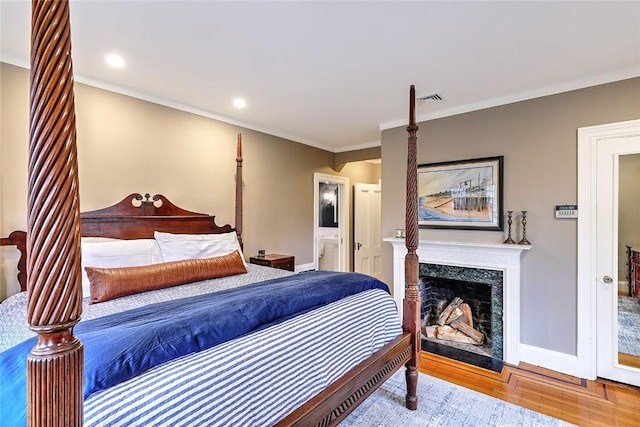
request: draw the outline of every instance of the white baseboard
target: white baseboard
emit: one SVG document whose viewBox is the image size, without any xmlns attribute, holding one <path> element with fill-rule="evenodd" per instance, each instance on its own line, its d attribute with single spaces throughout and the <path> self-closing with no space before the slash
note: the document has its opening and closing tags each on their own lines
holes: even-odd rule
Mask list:
<svg viewBox="0 0 640 427">
<path fill-rule="evenodd" d="M 596 378 L 590 378 L 588 366 L 580 361 L 577 356 L 550 350 L 524 344 L 520 344 L 520 360 L 524 362 L 569 375 L 592 380 Z"/>
<path fill-rule="evenodd" d="M 295 268 L 295 272 L 301 272 L 306 271 L 315 270 L 315 266 L 314 263 L 308 263 L 306 264 L 296 265 Z"/>
</svg>

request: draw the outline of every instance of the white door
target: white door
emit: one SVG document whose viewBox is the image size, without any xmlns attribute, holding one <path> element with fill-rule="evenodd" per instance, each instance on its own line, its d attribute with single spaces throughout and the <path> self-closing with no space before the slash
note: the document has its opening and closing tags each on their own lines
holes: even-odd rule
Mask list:
<svg viewBox="0 0 640 427">
<path fill-rule="evenodd" d="M 635 160 L 626 156 L 640 156 L 640 134 L 606 137 L 598 141 L 596 152 L 596 246 L 596 294 L 597 372 L 598 376 L 634 385 L 640 386 L 640 365 L 628 361 L 640 361 L 640 348 L 628 342 L 625 333 L 631 333 L 631 341 L 640 334 L 640 298 L 630 298 L 632 311 L 637 309 L 637 316 L 633 313 L 625 313 L 624 290 L 619 290 L 618 283 L 624 281 L 627 277 L 620 277 L 619 258 L 625 256 L 620 249 L 620 245 L 629 244 L 640 244 L 634 241 L 640 222 L 636 222 L 632 228 L 621 234 L 618 221 L 629 207 L 621 198 L 620 173 L 620 165 L 623 160 Z M 631 192 L 640 193 L 640 173 L 632 186 Z M 632 324 L 628 323 L 631 318 Z"/>
<path fill-rule="evenodd" d="M 380 184 L 366 184 L 358 183 L 354 185 L 354 271 L 370 275 L 377 278 L 381 278 L 381 225 L 380 221 L 381 213 L 381 188 Z"/>
</svg>

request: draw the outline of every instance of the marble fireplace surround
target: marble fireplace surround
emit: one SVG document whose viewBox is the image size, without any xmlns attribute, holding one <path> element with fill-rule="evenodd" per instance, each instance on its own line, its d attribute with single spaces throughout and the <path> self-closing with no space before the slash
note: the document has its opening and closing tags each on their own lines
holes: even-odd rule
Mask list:
<svg viewBox="0 0 640 427">
<path fill-rule="evenodd" d="M 520 336 L 520 263 L 523 252 L 529 250 L 531 246 L 525 245 L 439 241 L 432 241 L 420 240 L 417 252 L 420 263 L 426 263 L 503 271 L 503 336 L 504 344 L 503 353 L 504 361 L 510 364 L 517 365 L 520 361 L 519 350 Z M 404 239 L 387 238 L 383 239 L 393 245 L 393 280 L 392 291 L 402 319 L 402 300 L 404 296 L 404 259 L 407 252 Z"/>
</svg>

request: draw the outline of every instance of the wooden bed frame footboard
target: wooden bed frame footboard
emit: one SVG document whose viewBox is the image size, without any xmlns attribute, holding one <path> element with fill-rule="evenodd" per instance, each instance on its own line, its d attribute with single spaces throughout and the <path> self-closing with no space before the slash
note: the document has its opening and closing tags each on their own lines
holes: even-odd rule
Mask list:
<svg viewBox="0 0 640 427">
<path fill-rule="evenodd" d="M 396 371 L 411 360 L 413 355 L 412 334 L 407 332 L 402 334 L 345 374 L 330 386 L 276 424 L 277 427 L 292 426 L 333 426 L 339 423 L 363 401 L 369 396 Z"/>
<path fill-rule="evenodd" d="M 27 224 L 27 232 L 15 232 L 0 241 L 0 245 L 16 245 L 21 252 L 19 264 L 19 279 L 29 293 L 27 319 L 31 328 L 38 334 L 38 342 L 29 355 L 27 362 L 27 419 L 30 426 L 81 426 L 83 421 L 83 378 L 84 350 L 82 344 L 73 334 L 73 328 L 80 320 L 82 304 L 80 261 L 80 236 L 106 236 L 124 238 L 153 237 L 146 232 L 136 233 L 116 231 L 129 221 L 114 219 L 113 213 L 100 210 L 80 215 L 79 207 L 73 78 L 71 55 L 68 0 L 49 2 L 32 0 L 32 9 L 30 119 Z M 405 295 L 403 301 L 403 333 L 282 421 L 279 425 L 335 425 L 405 363 L 407 384 L 406 407 L 417 409 L 417 385 L 420 354 L 420 302 L 418 289 L 417 146 L 415 115 L 415 89 L 411 86 L 408 137 L 406 220 Z M 148 225 L 170 232 L 184 232 L 183 223 L 174 223 L 175 219 L 189 217 L 195 223 L 206 222 L 205 229 L 232 231 L 231 226 L 218 227 L 211 216 L 183 210 L 165 214 L 172 219 L 161 220 L 156 214 L 147 215 L 146 210 L 157 211 L 162 207 L 179 209 L 162 196 L 144 197 L 133 194 L 115 206 L 127 210 L 132 198 L 140 202 L 144 213 L 135 215 L 138 225 L 148 230 Z M 236 189 L 236 230 L 241 240 L 242 224 L 242 162 L 240 136 L 238 142 Z M 59 372 L 65 372 L 64 380 L 59 377 Z M 117 216 L 132 217 L 121 212 Z M 159 200 L 160 207 L 153 204 Z"/>
</svg>

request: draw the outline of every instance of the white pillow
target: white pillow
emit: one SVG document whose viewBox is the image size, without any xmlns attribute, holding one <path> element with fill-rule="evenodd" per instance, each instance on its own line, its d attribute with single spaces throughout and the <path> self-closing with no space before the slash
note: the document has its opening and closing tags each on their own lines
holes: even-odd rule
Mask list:
<svg viewBox="0 0 640 427">
<path fill-rule="evenodd" d="M 160 249 L 162 257 L 165 262 L 176 261 L 187 259 L 195 259 L 208 258 L 227 255 L 237 250 L 240 254 L 246 267 L 246 262 L 243 255 L 238 241 L 236 232 L 223 233 L 219 234 L 174 234 L 155 231 L 154 236 Z"/>
<path fill-rule="evenodd" d="M 90 286 L 85 267 L 111 268 L 118 267 L 127 267 L 140 266 L 154 264 L 163 262 L 159 247 L 155 239 L 141 239 L 127 240 L 103 238 L 81 237 L 81 253 L 82 283 L 83 297 L 90 297 Z"/>
</svg>

